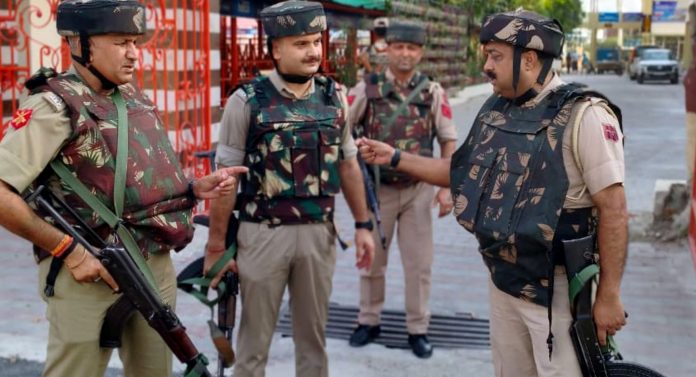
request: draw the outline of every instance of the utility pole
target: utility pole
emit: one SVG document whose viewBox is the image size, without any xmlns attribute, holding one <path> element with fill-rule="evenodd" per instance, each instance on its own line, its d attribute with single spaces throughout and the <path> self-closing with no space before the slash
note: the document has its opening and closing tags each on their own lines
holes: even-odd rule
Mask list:
<svg viewBox="0 0 696 377">
<path fill-rule="evenodd" d="M 599 25 L 599 11 L 598 0 L 590 0 L 590 13 L 593 14 L 596 19 L 594 20 L 590 20 L 590 59 L 593 66 L 596 66 L 597 39 L 597 32 Z M 582 60 L 582 57 L 578 58 Z"/>
<path fill-rule="evenodd" d="M 624 17 L 622 0 L 617 0 L 617 8 L 619 15 L 619 21 L 617 35 L 617 43 L 619 48 L 622 48 L 624 43 L 623 44 L 624 34 Z"/>
</svg>

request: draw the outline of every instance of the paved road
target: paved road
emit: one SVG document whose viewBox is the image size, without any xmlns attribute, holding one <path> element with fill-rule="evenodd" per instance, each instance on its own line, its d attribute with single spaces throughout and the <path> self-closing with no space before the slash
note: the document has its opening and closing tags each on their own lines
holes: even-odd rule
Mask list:
<svg viewBox="0 0 696 377">
<path fill-rule="evenodd" d="M 630 255 L 623 286 L 624 303 L 630 314 L 629 325 L 616 337 L 626 358 L 654 367 L 671 377 L 696 376 L 696 362 L 692 361 L 696 340 L 696 279 L 685 243 L 657 244 L 635 242 L 630 245 Z M 682 87 L 662 84 L 637 85 L 626 78 L 608 75 L 567 77 L 563 79 L 585 82 L 605 93 L 623 108 L 625 121 L 629 209 L 634 216 L 651 209 L 653 184 L 658 178 L 679 179 L 684 177 L 684 124 Z M 36 292 L 36 268 L 28 254 L 28 245 L 0 229 L 0 239 L 5 249 L 0 255 L 0 265 L 5 267 L 0 288 L 0 356 L 0 376 L 39 376 L 39 363 L 13 363 L 6 358 L 14 356 L 40 362 L 45 356 L 45 337 L 47 325 L 43 315 L 44 308 Z M 328 340 L 331 376 L 399 377 L 492 376 L 489 351 L 437 350 L 431 360 L 419 361 L 406 350 L 395 350 L 373 345 L 356 351 L 340 341 Z M 449 218 L 436 220 L 435 229 L 436 256 L 433 268 L 432 311 L 436 313 L 470 312 L 481 317 L 488 317 L 485 269 L 477 253 L 474 239 Z M 357 305 L 357 278 L 352 250 L 339 254 L 334 281 L 332 301 L 346 305 Z M 208 314 L 204 308 L 185 295 L 179 295 L 178 311 L 196 343 L 209 355 L 213 355 L 205 324 Z M 291 340 L 278 337 L 273 342 L 267 376 L 272 377 L 291 376 L 294 362 Z M 402 309 L 404 304 L 402 269 L 398 252 L 392 249 L 387 284 L 388 308 Z M 477 97 L 453 108 L 462 141 L 466 135 L 472 119 L 485 98 Z M 197 230 L 194 243 L 174 258 L 179 269 L 200 254 L 206 235 L 205 230 Z M 343 201 L 339 200 L 337 220 L 347 238 L 352 236 L 352 221 Z M 113 358 L 113 366 L 118 367 L 117 358 Z"/>
</svg>

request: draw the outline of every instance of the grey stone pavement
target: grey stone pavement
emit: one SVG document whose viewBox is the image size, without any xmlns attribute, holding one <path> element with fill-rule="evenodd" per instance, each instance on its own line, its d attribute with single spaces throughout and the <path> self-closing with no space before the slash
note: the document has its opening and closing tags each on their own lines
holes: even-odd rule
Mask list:
<svg viewBox="0 0 696 377">
<path fill-rule="evenodd" d="M 683 179 L 685 175 L 684 152 L 685 144 L 683 87 L 658 83 L 640 86 L 623 76 L 564 76 L 564 79 L 584 82 L 605 93 L 623 108 L 626 139 L 627 192 L 635 236 L 629 247 L 629 259 L 624 278 L 622 295 L 629 317 L 627 325 L 616 338 L 626 359 L 653 367 L 667 376 L 682 377 L 696 376 L 696 275 L 687 246 L 682 242 L 658 244 L 645 241 L 640 235 L 640 227 L 652 207 L 653 187 L 656 179 Z M 0 229 L 2 277 L 0 283 L 0 377 L 40 375 L 39 363 L 45 358 L 47 324 L 44 318 L 44 306 L 37 293 L 36 268 L 29 254 L 29 245 Z M 483 318 L 488 316 L 486 271 L 477 252 L 474 238 L 457 225 L 452 216 L 435 221 L 435 256 L 432 281 L 431 309 L 433 313 L 449 314 L 466 311 Z M 328 339 L 328 350 L 331 376 L 401 376 L 424 377 L 467 376 L 493 376 L 490 350 L 436 350 L 432 359 L 418 360 L 407 350 L 389 349 L 376 345 L 354 350 L 342 341 Z M 195 343 L 215 362 L 215 356 L 205 323 L 210 312 L 185 294 L 180 294 L 177 311 Z M 354 265 L 354 249 L 339 251 L 331 300 L 342 305 L 358 305 L 358 275 Z M 268 377 L 294 376 L 294 358 L 292 340 L 275 336 L 266 373 Z M 393 244 L 387 276 L 387 309 L 404 309 L 403 275 L 397 246 Z M 453 99 L 455 119 L 462 141 L 466 135 L 472 119 L 486 97 L 475 93 L 472 98 Z M 205 229 L 198 229 L 193 243 L 174 257 L 178 270 L 200 255 L 207 233 Z M 343 200 L 338 199 L 337 223 L 344 238 L 352 238 L 352 220 Z M 110 376 L 120 376 L 118 358 L 113 356 Z M 488 87 L 479 87 L 479 94 L 487 92 Z M 176 360 L 174 370 L 182 370 Z"/>
</svg>

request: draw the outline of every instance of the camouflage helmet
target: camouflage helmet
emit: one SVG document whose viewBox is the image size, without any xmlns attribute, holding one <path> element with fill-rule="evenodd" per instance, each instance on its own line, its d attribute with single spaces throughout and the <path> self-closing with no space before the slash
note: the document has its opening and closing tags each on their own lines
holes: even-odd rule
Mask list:
<svg viewBox="0 0 696 377">
<path fill-rule="evenodd" d="M 424 45 L 426 40 L 426 29 L 420 24 L 403 21 L 393 21 L 387 29 L 386 41 L 389 43 L 396 42 L 405 42 L 420 45 Z"/>
<path fill-rule="evenodd" d="M 134 35 L 143 35 L 146 31 L 145 8 L 139 1 L 133 0 L 65 0 L 58 5 L 57 16 L 57 30 L 59 35 L 64 36 L 98 35 L 102 34 L 115 33 Z"/>
<path fill-rule="evenodd" d="M 322 32 L 327 29 L 327 23 L 322 4 L 321 3 L 310 1 L 301 1 L 291 0 L 283 2 L 264 8 L 260 13 L 260 17 L 265 31 L 269 38 L 273 38 L 311 34 Z"/>
<path fill-rule="evenodd" d="M 564 41 L 564 33 L 561 24 L 556 20 L 520 8 L 516 11 L 493 14 L 484 19 L 480 34 L 480 42 L 484 44 L 492 41 L 496 41 L 510 44 L 514 46 L 539 51 L 553 57 L 560 57 Z"/>
</svg>

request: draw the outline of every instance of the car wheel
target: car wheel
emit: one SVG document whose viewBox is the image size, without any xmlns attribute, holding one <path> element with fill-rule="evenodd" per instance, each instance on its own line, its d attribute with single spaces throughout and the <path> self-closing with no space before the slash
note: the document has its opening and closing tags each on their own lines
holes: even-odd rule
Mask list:
<svg viewBox="0 0 696 377">
<path fill-rule="evenodd" d="M 623 75 L 623 71 L 619 69 L 620 70 L 616 70 L 615 72 L 618 76 L 622 76 Z"/>
<path fill-rule="evenodd" d="M 675 75 L 670 79 L 670 83 L 673 84 L 677 84 L 679 81 L 679 77 L 676 75 Z"/>
<path fill-rule="evenodd" d="M 644 82 L 644 78 L 642 74 L 637 76 L 637 83 L 639 84 L 643 84 Z"/>
<path fill-rule="evenodd" d="M 629 73 L 629 79 L 631 80 L 635 80 L 636 78 L 636 76 Z"/>
</svg>

